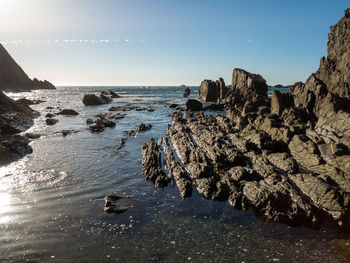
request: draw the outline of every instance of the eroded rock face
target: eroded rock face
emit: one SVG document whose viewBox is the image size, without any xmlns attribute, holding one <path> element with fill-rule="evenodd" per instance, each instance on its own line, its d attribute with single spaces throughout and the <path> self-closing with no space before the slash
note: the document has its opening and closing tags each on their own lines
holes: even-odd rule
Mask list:
<svg viewBox="0 0 350 263">
<path fill-rule="evenodd" d="M 219 78 L 217 81 L 207 80 L 202 81 L 199 91 L 199 99 L 204 102 L 221 102 L 225 97 L 227 90 L 225 83 L 223 78 Z"/>
<path fill-rule="evenodd" d="M 250 73 L 242 69 L 237 68 L 233 70 L 232 79 L 232 83 L 229 91 L 228 92 L 232 94 L 233 93 L 235 97 L 239 100 L 239 99 L 248 100 L 252 101 L 254 103 L 261 99 L 267 99 L 267 93 L 268 87 L 265 79 L 261 75 L 255 74 Z"/>
<path fill-rule="evenodd" d="M 176 167 L 178 174 L 187 174 L 192 183 L 192 187 L 207 199 L 227 201 L 235 208 L 245 210 L 250 208 L 261 218 L 267 221 L 280 222 L 285 224 L 317 228 L 325 222 L 331 222 L 350 232 L 350 101 L 348 96 L 350 59 L 349 28 L 350 8 L 343 19 L 332 28 L 328 46 L 328 58 L 322 62 L 319 71 L 309 77 L 305 83 L 296 83 L 289 93 L 275 91 L 269 101 L 266 82 L 260 75 L 252 74 L 240 69 L 234 69 L 232 85 L 226 97 L 227 117 L 206 115 L 202 112 L 186 112 L 185 116 L 178 112 L 172 114 L 173 120 L 167 131 L 174 151 L 180 160 L 176 163 L 166 139 L 160 140 L 170 175 Z M 184 186 L 181 182 L 178 186 L 183 193 Z"/>
<path fill-rule="evenodd" d="M 340 97 L 350 99 L 350 53 L 349 49 L 350 45 L 350 8 L 345 11 L 345 16 L 335 25 L 331 27 L 331 32 L 328 36 L 328 54 L 327 58 L 323 57 L 320 62 L 320 66 L 318 70 L 315 74 L 317 78 L 324 82 L 330 92 Z"/>
<path fill-rule="evenodd" d="M 215 82 L 211 80 L 203 80 L 201 84 L 199 90 L 199 98 L 201 101 L 208 102 L 216 102 L 218 97 L 218 92 L 217 87 Z"/>
<path fill-rule="evenodd" d="M 30 140 L 26 137 L 17 134 L 33 125 L 33 115 L 34 111 L 30 108 L 28 106 L 17 103 L 13 100 L 8 97 L 0 91 L 0 166 L 7 164 L 20 158 L 27 154 L 32 153 L 32 148 L 28 144 Z"/>
<path fill-rule="evenodd" d="M 153 138 L 143 144 L 141 148 L 143 157 L 142 162 L 142 168 L 145 178 L 146 176 L 146 181 L 150 181 L 154 183 L 156 187 L 163 187 L 167 185 L 169 181 L 169 180 L 164 172 L 162 168 L 161 158 L 161 154 L 160 153 L 159 148 L 154 139 Z"/>
</svg>

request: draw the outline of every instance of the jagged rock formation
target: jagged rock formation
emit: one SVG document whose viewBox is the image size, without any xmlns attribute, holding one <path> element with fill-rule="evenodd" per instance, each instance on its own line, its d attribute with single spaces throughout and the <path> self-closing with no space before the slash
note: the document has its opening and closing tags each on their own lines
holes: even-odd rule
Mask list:
<svg viewBox="0 0 350 263">
<path fill-rule="evenodd" d="M 350 63 L 349 65 L 350 57 L 350 53 L 349 49 L 350 43 L 350 9 L 345 10 L 345 16 L 334 26 L 331 27 L 331 32 L 328 36 L 328 54 L 327 58 L 322 57 L 320 62 L 320 66 L 318 70 L 314 75 L 320 80 L 327 86 L 328 90 L 334 94 L 344 98 L 350 99 Z"/>
<path fill-rule="evenodd" d="M 206 198 L 216 200 L 226 200 L 235 208 L 244 210 L 251 208 L 257 215 L 265 220 L 293 225 L 302 225 L 317 228 L 324 222 L 332 222 L 346 230 L 350 230 L 350 117 L 349 83 L 350 49 L 349 39 L 350 8 L 338 24 L 331 28 L 332 32 L 329 36 L 328 51 L 328 59 L 322 59 L 320 69 L 309 77 L 305 83 L 296 83 L 290 92 L 273 92 L 272 97 L 268 99 L 266 82 L 262 76 L 237 69 L 233 71 L 232 85 L 226 96 L 227 117 L 206 115 L 201 112 L 194 114 L 186 111 L 185 118 L 182 113 L 176 112 L 172 114 L 173 118 L 172 125 L 168 127 L 168 134 L 173 148 L 180 161 L 173 165 L 171 147 L 164 148 L 169 180 L 174 177 L 173 167 L 178 167 L 176 173 L 181 173 L 185 181 L 190 178 L 195 189 Z M 184 197 L 181 183 L 180 193 Z M 161 145 L 166 144 L 162 138 Z M 143 150 L 144 158 L 148 157 Z"/>
<path fill-rule="evenodd" d="M 227 90 L 223 78 L 218 78 L 220 79 L 215 82 L 211 80 L 205 80 L 201 83 L 199 91 L 199 98 L 201 101 L 208 102 L 221 102 L 225 97 Z"/>
<path fill-rule="evenodd" d="M 29 141 L 27 137 L 19 135 L 18 134 L 23 131 L 30 127 L 33 123 L 33 110 L 27 106 L 17 103 L 13 100 L 8 97 L 0 91 L 0 166 L 7 164 L 27 154 L 32 152 L 32 148 L 28 145 Z"/>
<path fill-rule="evenodd" d="M 28 76 L 23 70 L 14 60 L 2 45 L 0 43 L 0 91 L 9 91 L 16 92 L 29 91 L 35 89 L 55 89 L 54 85 L 47 81 L 40 81 L 35 78 L 32 81 Z"/>
</svg>

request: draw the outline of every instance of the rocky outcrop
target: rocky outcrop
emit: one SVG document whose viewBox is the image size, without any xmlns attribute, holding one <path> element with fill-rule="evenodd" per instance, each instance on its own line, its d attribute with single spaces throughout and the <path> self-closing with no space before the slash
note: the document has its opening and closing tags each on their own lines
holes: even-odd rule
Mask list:
<svg viewBox="0 0 350 263">
<path fill-rule="evenodd" d="M 340 97 L 350 100 L 350 67 L 349 63 L 350 59 L 350 54 L 349 50 L 350 44 L 350 8 L 345 11 L 345 16 L 335 25 L 331 27 L 331 32 L 328 36 L 328 53 L 327 58 L 322 57 L 320 62 L 320 66 L 318 70 L 314 75 L 325 84 L 330 92 Z"/>
<path fill-rule="evenodd" d="M 227 117 L 206 115 L 202 112 L 196 113 L 186 112 L 185 117 L 179 111 L 172 114 L 173 120 L 167 131 L 175 153 L 179 158 L 178 164 L 173 162 L 171 146 L 164 146 L 163 151 L 169 174 L 177 167 L 179 173 L 187 173 L 192 182 L 192 187 L 207 199 L 226 201 L 237 209 L 245 210 L 251 208 L 257 216 L 267 221 L 317 228 L 327 222 L 339 226 L 344 230 L 350 231 L 350 104 L 349 96 L 350 34 L 350 8 L 338 24 L 331 28 L 328 45 L 328 58 L 322 59 L 319 70 L 310 76 L 305 83 L 296 83 L 290 92 L 282 93 L 278 91 L 273 92 L 270 100 L 267 95 L 267 85 L 262 76 L 237 69 L 233 71 L 232 85 L 226 96 Z M 214 88 L 213 82 L 205 82 L 202 86 Z M 161 139 L 161 145 L 166 145 L 166 139 Z M 183 184 L 179 184 L 179 188 L 183 188 Z"/>
<path fill-rule="evenodd" d="M 27 154 L 32 153 L 32 148 L 28 145 L 29 141 L 27 137 L 18 134 L 27 129 L 33 124 L 34 111 L 27 106 L 17 103 L 13 100 L 8 97 L 0 91 L 0 166 L 7 164 L 20 158 Z"/>
<path fill-rule="evenodd" d="M 283 93 L 279 91 L 275 90 L 272 92 L 271 101 L 271 114 L 275 114 L 279 116 L 280 116 L 284 109 L 289 108 L 292 104 L 293 99 L 291 95 L 290 97 L 290 93 Z"/>
<path fill-rule="evenodd" d="M 145 178 L 146 176 L 146 181 L 150 181 L 154 183 L 156 187 L 163 187 L 167 185 L 168 185 L 169 180 L 162 168 L 161 157 L 161 155 L 158 147 L 154 139 L 153 138 L 143 144 L 141 150 L 142 148 L 142 153 L 143 157 L 142 162 L 142 168 Z"/>
<path fill-rule="evenodd" d="M 54 85 L 47 81 L 40 81 L 35 78 L 32 81 L 28 76 L 23 70 L 15 61 L 0 43 L 0 90 L 5 91 L 19 92 L 28 91 L 35 89 L 55 89 Z"/>
<path fill-rule="evenodd" d="M 42 81 L 37 79 L 38 78 L 34 78 L 31 84 L 31 88 L 32 90 L 43 89 L 56 89 L 56 88 L 53 84 L 46 80 Z"/>
<path fill-rule="evenodd" d="M 220 102 L 225 98 L 227 90 L 223 78 L 218 78 L 220 79 L 215 82 L 211 80 L 206 80 L 202 81 L 202 82 L 199 89 L 199 99 L 204 102 Z"/>
<path fill-rule="evenodd" d="M 237 68 L 233 70 L 232 79 L 232 83 L 228 92 L 229 94 L 228 100 L 235 98 L 235 103 L 248 100 L 254 103 L 262 100 L 267 99 L 267 93 L 268 87 L 265 79 L 261 75 L 255 74 L 250 73 L 242 69 Z"/>
</svg>

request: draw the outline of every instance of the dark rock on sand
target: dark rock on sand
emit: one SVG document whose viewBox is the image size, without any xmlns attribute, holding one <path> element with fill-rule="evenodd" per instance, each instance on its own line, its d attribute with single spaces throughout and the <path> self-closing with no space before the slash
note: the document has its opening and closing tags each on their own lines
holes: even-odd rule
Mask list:
<svg viewBox="0 0 350 263">
<path fill-rule="evenodd" d="M 197 100 L 193 99 L 189 99 L 188 101 L 187 99 L 186 106 L 186 110 L 189 111 L 201 111 L 203 108 L 203 106 L 201 102 Z"/>
<path fill-rule="evenodd" d="M 70 109 L 64 109 L 62 110 L 61 111 L 57 113 L 57 115 L 72 116 L 76 116 L 80 114 L 74 110 Z"/>
</svg>

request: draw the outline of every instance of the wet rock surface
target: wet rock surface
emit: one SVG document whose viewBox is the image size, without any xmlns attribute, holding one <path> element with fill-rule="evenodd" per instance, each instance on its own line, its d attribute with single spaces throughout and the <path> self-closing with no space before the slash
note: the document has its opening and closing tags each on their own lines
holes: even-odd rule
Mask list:
<svg viewBox="0 0 350 263">
<path fill-rule="evenodd" d="M 57 113 L 57 115 L 72 116 L 76 116 L 80 114 L 74 110 L 70 109 L 64 109 L 62 110 L 61 111 Z"/>
<path fill-rule="evenodd" d="M 101 93 L 100 96 L 98 96 L 94 94 L 88 94 L 84 95 L 83 100 L 84 105 L 89 106 L 93 106 L 110 103 L 112 101 L 111 97 L 105 95 Z"/>
<path fill-rule="evenodd" d="M 32 153 L 32 148 L 28 145 L 29 141 L 29 137 L 20 135 L 18 134 L 29 128 L 33 123 L 34 111 L 27 106 L 16 102 L 8 97 L 0 91 L 0 166 L 7 164 L 20 158 L 27 154 Z"/>
<path fill-rule="evenodd" d="M 171 180 L 175 180 L 183 199 L 191 187 L 207 199 L 226 201 L 234 207 L 243 210 L 252 209 L 256 215 L 266 221 L 283 223 L 294 226 L 306 226 L 318 229 L 322 224 L 333 224 L 346 231 L 350 230 L 350 121 L 349 79 L 350 51 L 349 39 L 350 31 L 350 8 L 345 15 L 331 30 L 329 37 L 327 59 L 322 58 L 319 70 L 310 76 L 305 83 L 296 83 L 289 92 L 274 91 L 271 98 L 268 98 L 266 81 L 262 76 L 234 68 L 231 86 L 224 98 L 228 116 L 206 115 L 202 112 L 172 113 L 172 124 L 166 129 L 170 140 L 162 137 L 159 141 L 159 149 L 153 139 L 142 146 L 143 162 L 149 170 L 144 170 L 145 176 L 151 177 L 150 167 L 159 175 L 164 179 L 159 150 L 163 150 L 165 167 Z M 199 96 L 205 101 L 217 90 L 213 82 L 205 81 L 201 87 Z M 202 110 L 201 106 L 190 111 Z"/>
<path fill-rule="evenodd" d="M 104 211 L 107 213 L 121 214 L 122 213 L 126 212 L 126 211 L 134 206 L 134 201 L 129 197 L 120 196 L 115 194 L 107 194 L 104 198 L 105 203 L 104 207 Z"/>
</svg>

